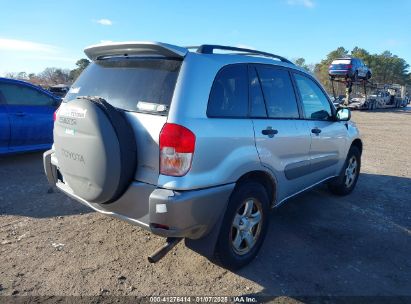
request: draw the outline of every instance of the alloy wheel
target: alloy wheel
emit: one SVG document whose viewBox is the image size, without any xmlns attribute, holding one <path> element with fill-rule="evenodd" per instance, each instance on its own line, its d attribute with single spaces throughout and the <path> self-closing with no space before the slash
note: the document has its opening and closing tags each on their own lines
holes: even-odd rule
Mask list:
<svg viewBox="0 0 411 304">
<path fill-rule="evenodd" d="M 249 198 L 244 201 L 238 209 L 234 217 L 232 224 L 230 236 L 232 248 L 233 248 L 234 252 L 240 255 L 244 255 L 251 251 L 257 242 L 260 235 L 261 230 L 262 226 L 262 207 L 261 203 L 255 198 Z"/>
<path fill-rule="evenodd" d="M 351 187 L 354 182 L 355 181 L 358 170 L 357 171 L 358 165 L 358 164 L 355 156 L 352 156 L 349 160 L 348 165 L 345 171 L 345 184 L 347 188 Z"/>
</svg>

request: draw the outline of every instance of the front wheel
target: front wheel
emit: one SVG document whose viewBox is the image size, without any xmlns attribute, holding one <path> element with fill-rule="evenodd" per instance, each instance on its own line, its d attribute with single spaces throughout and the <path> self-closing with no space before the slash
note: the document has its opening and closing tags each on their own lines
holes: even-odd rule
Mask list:
<svg viewBox="0 0 411 304">
<path fill-rule="evenodd" d="M 347 195 L 353 191 L 357 182 L 359 176 L 361 164 L 361 155 L 360 151 L 356 146 L 352 146 L 349 151 L 348 155 L 343 168 L 339 176 L 333 179 L 329 184 L 329 188 L 331 192 L 337 195 Z"/>
<path fill-rule="evenodd" d="M 359 77 L 358 72 L 359 71 L 356 71 L 353 76 L 353 81 L 354 83 L 358 82 Z"/>
<path fill-rule="evenodd" d="M 371 77 L 371 73 L 369 72 L 367 72 L 366 76 L 366 80 L 369 80 Z"/>
<path fill-rule="evenodd" d="M 259 183 L 250 181 L 238 185 L 231 196 L 224 218 L 220 231 L 214 254 L 214 261 L 218 264 L 228 269 L 233 270 L 239 269 L 253 260 L 256 256 L 262 244 L 266 234 L 269 220 L 269 201 L 267 193 L 264 187 Z"/>
</svg>

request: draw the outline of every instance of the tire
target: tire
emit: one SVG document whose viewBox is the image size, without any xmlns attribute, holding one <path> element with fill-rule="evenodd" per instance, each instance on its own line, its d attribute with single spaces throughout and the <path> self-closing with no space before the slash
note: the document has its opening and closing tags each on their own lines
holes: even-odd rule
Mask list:
<svg viewBox="0 0 411 304">
<path fill-rule="evenodd" d="M 229 201 L 220 230 L 214 253 L 213 261 L 221 266 L 230 270 L 235 270 L 240 268 L 251 262 L 256 256 L 260 249 L 268 229 L 270 205 L 266 190 L 260 183 L 252 181 L 248 181 L 238 185 L 233 192 Z M 258 218 L 257 212 L 261 215 Z M 259 221 L 255 220 L 259 218 Z"/>
<path fill-rule="evenodd" d="M 82 97 L 69 102 L 57 112 L 57 118 L 54 124 L 54 145 L 59 165 L 59 169 L 65 180 L 76 195 L 89 202 L 100 204 L 108 204 L 113 202 L 123 195 L 133 181 L 138 159 L 135 138 L 132 127 L 123 111 L 118 110 L 103 99 L 96 97 Z M 75 136 L 67 136 L 67 124 L 75 128 Z"/>
<path fill-rule="evenodd" d="M 356 71 L 353 76 L 353 80 L 352 78 L 353 82 L 357 83 L 355 82 L 357 82 L 359 78 L 358 73 L 358 71 Z"/>
<path fill-rule="evenodd" d="M 339 176 L 335 178 L 328 184 L 330 191 L 334 194 L 342 196 L 347 195 L 351 193 L 355 187 L 359 176 L 361 165 L 361 154 L 359 150 L 356 146 L 352 146 L 349 151 L 343 168 Z"/>
<path fill-rule="evenodd" d="M 371 73 L 369 72 L 367 72 L 366 76 L 366 80 L 369 80 L 371 77 Z"/>
</svg>

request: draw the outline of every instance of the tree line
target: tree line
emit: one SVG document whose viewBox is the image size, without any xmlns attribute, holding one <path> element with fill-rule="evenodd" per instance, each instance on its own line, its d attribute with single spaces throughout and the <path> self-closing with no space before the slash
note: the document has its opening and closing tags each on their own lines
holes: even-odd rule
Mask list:
<svg viewBox="0 0 411 304">
<path fill-rule="evenodd" d="M 303 57 L 295 60 L 295 64 L 304 68 L 314 73 L 318 79 L 325 87 L 328 91 L 332 90 L 331 85 L 331 81 L 329 80 L 328 69 L 332 61 L 337 58 L 348 57 L 353 57 L 362 59 L 367 66 L 372 69 L 372 82 L 380 84 L 390 84 L 411 85 L 411 73 L 407 71 L 410 66 L 406 61 L 406 60 L 395 55 L 388 51 L 385 51 L 380 54 L 372 54 L 363 48 L 355 47 L 350 51 L 342 47 L 340 47 L 330 52 L 320 63 L 308 65 Z"/>
<path fill-rule="evenodd" d="M 328 67 L 334 59 L 344 57 L 353 57 L 362 59 L 367 66 L 371 68 L 372 72 L 372 83 L 411 85 L 411 73 L 407 72 L 410 66 L 404 59 L 397 56 L 388 51 L 378 54 L 372 54 L 364 49 L 357 47 L 350 51 L 343 47 L 339 47 L 332 51 L 320 62 L 316 64 L 307 64 L 304 58 L 299 58 L 294 60 L 295 64 L 304 68 L 315 74 L 316 76 L 329 92 L 331 92 L 331 83 L 328 74 Z M 80 74 L 88 65 L 90 61 L 84 58 L 76 61 L 76 68 L 72 70 L 56 68 L 47 68 L 42 72 L 37 74 L 33 73 L 27 74 L 26 72 L 14 73 L 8 73 L 5 77 L 26 80 L 37 85 L 48 86 L 59 84 L 72 84 Z"/>
<path fill-rule="evenodd" d="M 89 65 L 90 61 L 84 58 L 76 61 L 76 68 L 71 70 L 52 67 L 47 68 L 43 71 L 39 73 L 28 73 L 24 72 L 12 73 L 6 73 L 5 77 L 10 78 L 24 80 L 31 82 L 31 83 L 45 87 L 48 87 L 59 84 L 69 84 L 73 83 L 84 69 Z"/>
</svg>

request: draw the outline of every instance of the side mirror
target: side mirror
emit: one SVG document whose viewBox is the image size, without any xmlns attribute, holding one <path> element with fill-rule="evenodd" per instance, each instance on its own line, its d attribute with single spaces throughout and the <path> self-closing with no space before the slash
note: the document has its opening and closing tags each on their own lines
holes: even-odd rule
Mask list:
<svg viewBox="0 0 411 304">
<path fill-rule="evenodd" d="M 351 119 L 351 111 L 347 108 L 339 108 L 337 111 L 336 115 L 336 119 L 339 121 L 347 121 Z"/>
</svg>

